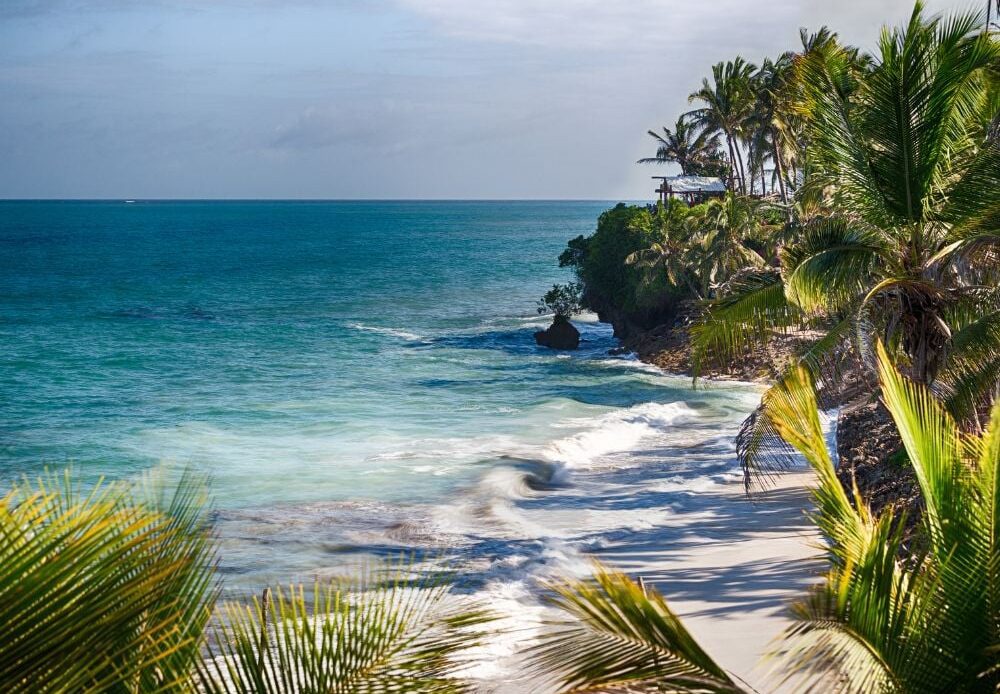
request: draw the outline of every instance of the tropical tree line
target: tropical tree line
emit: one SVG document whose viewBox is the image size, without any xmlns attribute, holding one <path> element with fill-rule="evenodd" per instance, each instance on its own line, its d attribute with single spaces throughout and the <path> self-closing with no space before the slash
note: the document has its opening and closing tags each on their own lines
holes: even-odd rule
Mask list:
<svg viewBox="0 0 1000 694">
<path fill-rule="evenodd" d="M 1000 44 L 976 12 L 929 17 L 919 2 L 905 26 L 884 30 L 871 53 L 844 44 L 830 29 L 801 33 L 801 48 L 756 66 L 740 58 L 717 64 L 690 99 L 698 107 L 682 115 L 677 127 L 665 133 L 654 161 L 675 162 L 688 174 L 721 152 L 726 162 L 729 190 L 723 198 L 689 207 L 675 199 L 629 221 L 645 230 L 640 246 L 621 254 L 625 290 L 638 296 L 619 305 L 696 302 L 691 359 L 696 373 L 709 362 L 725 363 L 760 348 L 779 335 L 793 331 L 805 341 L 789 368 L 806 367 L 824 394 L 836 389 L 845 370 L 873 382 L 875 342 L 881 340 L 896 363 L 916 381 L 927 385 L 961 426 L 981 432 L 1000 383 Z M 750 481 L 762 481 L 789 461 L 768 419 L 759 411 L 747 421 L 737 443 Z M 584 287 L 584 298 L 608 294 L 594 267 L 617 259 L 592 257 L 591 251 L 601 232 L 572 242 L 563 260 L 576 268 Z"/>
<path fill-rule="evenodd" d="M 804 140 L 804 119 L 794 109 L 802 90 L 796 67 L 797 58 L 831 38 L 826 29 L 812 35 L 802 30 L 802 52 L 786 52 L 775 60 L 766 59 L 758 66 L 740 57 L 713 65 L 711 78 L 703 79 L 701 87 L 689 95 L 689 102 L 696 107 L 680 115 L 672 129 L 664 126 L 662 134 L 650 129 L 649 134 L 659 143 L 654 157 L 640 159 L 638 163 L 676 163 L 684 175 L 717 176 L 724 178 L 732 191 L 742 194 L 776 192 L 786 204 L 801 178 L 801 151 Z"/>
</svg>

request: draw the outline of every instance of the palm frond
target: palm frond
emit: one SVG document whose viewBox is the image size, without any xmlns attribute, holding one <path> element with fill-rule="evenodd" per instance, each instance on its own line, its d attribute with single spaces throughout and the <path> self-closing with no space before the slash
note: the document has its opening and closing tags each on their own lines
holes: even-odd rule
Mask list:
<svg viewBox="0 0 1000 694">
<path fill-rule="evenodd" d="M 654 591 L 646 592 L 625 575 L 598 567 L 592 581 L 577 581 L 554 585 L 550 602 L 564 613 L 565 618 L 552 622 L 537 644 L 530 650 L 534 671 L 557 679 L 559 692 L 582 692 L 631 693 L 654 692 L 729 693 L 742 691 L 724 670 L 703 651 L 660 595 Z"/>
<path fill-rule="evenodd" d="M 411 580 L 404 564 L 379 575 L 364 575 L 352 581 L 316 586 L 310 600 L 302 586 L 276 590 L 268 608 L 256 598 L 251 605 L 229 602 L 222 607 L 224 618 L 214 629 L 208 656 L 197 672 L 199 685 L 204 692 L 229 694 L 268 691 L 339 692 L 416 692 L 446 694 L 470 691 L 472 685 L 457 674 L 465 664 L 463 652 L 477 646 L 482 636 L 481 626 L 493 619 L 489 613 L 473 605 L 454 603 L 448 583 L 434 577 Z"/>
<path fill-rule="evenodd" d="M 836 469 L 829 452 L 819 416 L 813 377 L 802 365 L 791 369 L 780 383 L 768 391 L 768 400 L 765 411 L 774 428 L 785 441 L 801 453 L 817 474 L 820 486 L 814 492 L 818 510 L 815 522 L 833 542 L 831 549 L 832 556 L 843 563 L 869 543 L 874 529 L 873 521 L 865 506 L 856 493 L 853 505 L 837 476 Z"/>
<path fill-rule="evenodd" d="M 947 644 L 937 659 L 938 674 L 950 682 L 949 690 L 962 689 L 956 683 L 989 670 L 994 664 L 986 654 L 996 637 L 996 603 L 999 588 L 995 578 L 1000 556 L 996 550 L 997 527 L 994 466 L 978 468 L 967 460 L 970 444 L 951 417 L 926 386 L 909 381 L 896 370 L 884 348 L 879 344 L 879 370 L 884 400 L 895 422 L 920 486 L 925 505 L 924 519 L 930 543 L 930 553 L 938 583 L 937 591 L 945 600 L 936 599 L 936 612 L 920 627 L 939 644 Z"/>
<path fill-rule="evenodd" d="M 742 424 L 735 441 L 738 460 L 744 475 L 744 487 L 747 494 L 771 486 L 777 477 L 795 465 L 794 450 L 782 436 L 772 421 L 771 407 L 774 396 L 771 391 L 781 387 L 781 383 L 786 379 L 794 376 L 793 372 L 801 368 L 807 370 L 813 379 L 820 375 L 827 375 L 832 379 L 839 374 L 841 358 L 839 354 L 854 324 L 854 316 L 848 315 L 819 338 L 799 353 L 777 384 L 764 393 L 760 404 Z"/>
<path fill-rule="evenodd" d="M 824 583 L 812 590 L 807 598 L 793 606 L 795 624 L 784 633 L 781 646 L 776 651 L 791 675 L 811 677 L 811 687 L 818 691 L 831 690 L 853 694 L 908 691 L 899 672 L 900 651 L 913 656 L 905 648 L 909 630 L 921 619 L 924 599 L 931 581 L 916 580 L 899 566 L 897 556 L 901 541 L 901 527 L 888 513 L 871 525 L 871 532 L 864 543 L 852 547 L 846 561 L 833 565 Z M 926 659 L 931 653 L 921 653 Z"/>
<path fill-rule="evenodd" d="M 897 371 L 883 345 L 879 343 L 879 371 L 883 397 L 896 425 L 923 492 L 931 541 L 939 550 L 956 545 L 962 536 L 967 536 L 965 524 L 965 485 L 966 469 L 961 458 L 962 447 L 957 425 L 954 420 L 941 406 L 930 390 L 907 380 Z"/>
<path fill-rule="evenodd" d="M 51 475 L 34 483 L 18 483 L 0 502 L 0 689 L 7 691 L 97 691 L 118 692 L 183 690 L 199 651 L 201 634 L 217 591 L 212 576 L 214 550 L 205 521 L 202 491 L 196 478 L 184 477 L 166 508 L 157 508 L 123 485 L 98 485 L 86 493 L 76 485 L 68 471 L 61 479 Z"/>
<path fill-rule="evenodd" d="M 782 255 L 782 263 L 786 277 L 786 293 L 789 300 L 804 311 L 813 313 L 839 309 L 852 302 L 869 287 L 878 267 L 883 266 L 888 255 L 881 239 L 874 233 L 844 218 L 820 217 L 802 226 L 802 236 L 792 245 L 785 248 Z"/>
<path fill-rule="evenodd" d="M 831 541 L 831 569 L 824 583 L 795 608 L 796 624 L 787 631 L 780 653 L 794 669 L 809 672 L 817 686 L 830 686 L 845 692 L 896 691 L 956 691 L 958 682 L 968 678 L 966 655 L 975 651 L 962 645 L 962 637 L 968 637 L 969 617 L 977 607 L 959 616 L 965 610 L 941 599 L 951 588 L 961 562 L 955 562 L 953 551 L 914 558 L 912 569 L 903 568 L 898 559 L 904 522 L 887 513 L 874 519 L 856 491 L 852 505 L 837 478 L 822 438 L 807 372 L 803 369 L 783 387 L 784 403 L 774 409 L 776 427 L 811 461 L 819 476 L 817 523 Z M 926 463 L 939 472 L 922 474 L 922 479 L 941 481 L 947 465 L 941 463 L 941 450 L 950 450 L 949 438 L 956 431 L 926 391 L 907 383 L 894 369 L 884 348 L 877 349 L 883 393 L 896 421 L 911 428 L 902 433 L 909 453 L 923 457 L 915 465 Z M 933 503 L 939 520 L 942 500 Z M 936 484 L 934 490 L 943 491 L 945 484 Z"/>
<path fill-rule="evenodd" d="M 773 330 L 793 325 L 797 315 L 796 309 L 786 301 L 784 287 L 780 273 L 775 270 L 749 271 L 736 277 L 722 291 L 722 297 L 709 303 L 704 315 L 691 330 L 692 354 L 692 369 L 697 376 L 710 358 L 721 362 L 737 357 L 755 347 L 766 343 Z"/>
<path fill-rule="evenodd" d="M 969 421 L 975 418 L 978 409 L 996 398 L 998 385 L 1000 381 L 1000 312 L 993 312 L 982 316 L 963 326 L 953 334 L 951 359 L 941 378 L 945 405 L 949 412 L 960 421 Z"/>
</svg>

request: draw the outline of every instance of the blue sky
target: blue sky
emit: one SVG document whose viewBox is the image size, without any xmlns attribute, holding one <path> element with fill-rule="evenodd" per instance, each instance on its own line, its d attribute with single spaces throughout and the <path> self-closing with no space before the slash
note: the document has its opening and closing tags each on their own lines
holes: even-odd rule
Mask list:
<svg viewBox="0 0 1000 694">
<path fill-rule="evenodd" d="M 829 25 L 851 42 L 870 47 L 882 22 L 904 20 L 913 6 L 908 0 L 776 0 L 766 3 L 735 0 L 305 0 L 0 0 L 0 197 L 197 198 L 567 198 L 622 199 L 651 197 L 653 167 L 633 164 L 656 149 L 644 131 L 674 121 L 712 63 L 739 53 L 754 61 L 798 45 L 798 27 Z M 969 6 L 930 1 L 934 10 Z"/>
</svg>

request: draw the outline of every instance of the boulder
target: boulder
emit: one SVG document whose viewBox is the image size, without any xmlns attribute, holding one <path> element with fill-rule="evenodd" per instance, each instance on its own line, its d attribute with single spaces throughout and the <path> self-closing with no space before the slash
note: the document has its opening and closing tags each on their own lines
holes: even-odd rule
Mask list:
<svg viewBox="0 0 1000 694">
<path fill-rule="evenodd" d="M 578 348 L 580 340 L 580 332 L 566 319 L 556 319 L 548 329 L 543 331 L 539 331 L 535 333 L 535 338 L 538 345 L 547 347 L 558 350 L 574 350 Z"/>
</svg>

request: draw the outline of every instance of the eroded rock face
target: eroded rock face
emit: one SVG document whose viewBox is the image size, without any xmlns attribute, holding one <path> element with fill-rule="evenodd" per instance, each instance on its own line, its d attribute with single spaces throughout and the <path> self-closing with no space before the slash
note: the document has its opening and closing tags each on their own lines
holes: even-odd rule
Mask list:
<svg viewBox="0 0 1000 694">
<path fill-rule="evenodd" d="M 547 330 L 535 332 L 535 338 L 538 345 L 547 347 L 558 350 L 574 350 L 578 348 L 580 340 L 580 333 L 567 319 L 557 319 L 553 323 Z"/>
</svg>

